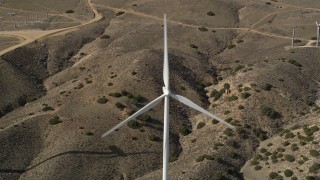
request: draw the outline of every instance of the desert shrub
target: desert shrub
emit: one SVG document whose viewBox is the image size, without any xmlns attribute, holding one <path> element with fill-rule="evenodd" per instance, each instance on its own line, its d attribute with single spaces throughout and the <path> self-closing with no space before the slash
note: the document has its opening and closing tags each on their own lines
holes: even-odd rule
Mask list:
<svg viewBox="0 0 320 180">
<path fill-rule="evenodd" d="M 293 175 L 293 171 L 292 171 L 288 169 L 287 168 L 284 172 L 284 175 L 287 177 L 291 177 Z"/>
<path fill-rule="evenodd" d="M 212 122 L 212 124 L 218 124 L 220 122 L 217 120 L 213 119 Z"/>
<path fill-rule="evenodd" d="M 234 44 L 229 44 L 228 49 L 232 49 L 236 47 L 236 45 Z"/>
<path fill-rule="evenodd" d="M 258 165 L 256 165 L 254 169 L 257 170 L 261 170 L 262 168 L 262 166 Z"/>
<path fill-rule="evenodd" d="M 199 122 L 197 125 L 197 129 L 199 129 L 203 128 L 206 124 L 203 122 Z"/>
<path fill-rule="evenodd" d="M 196 158 L 196 162 L 200 162 L 204 160 L 205 159 L 207 155 L 201 155 Z"/>
<path fill-rule="evenodd" d="M 252 166 L 257 165 L 260 163 L 258 160 L 253 159 L 253 160 L 250 161 L 250 165 Z"/>
<path fill-rule="evenodd" d="M 246 67 L 243 65 L 238 65 L 237 67 L 236 65 L 235 72 L 236 72 Z"/>
<path fill-rule="evenodd" d="M 113 84 L 114 83 L 110 82 L 109 81 L 108 86 L 113 86 Z"/>
<path fill-rule="evenodd" d="M 311 40 L 317 40 L 317 37 L 311 37 Z"/>
<path fill-rule="evenodd" d="M 140 123 L 138 121 L 134 120 L 130 121 L 127 123 L 127 126 L 133 129 L 138 129 L 140 127 Z"/>
<path fill-rule="evenodd" d="M 275 119 L 280 117 L 281 115 L 281 114 L 273 109 L 273 108 L 265 106 L 261 106 L 261 113 L 266 116 L 272 119 Z"/>
<path fill-rule="evenodd" d="M 109 93 L 109 96 L 116 97 L 122 97 L 122 94 L 118 92 L 113 92 L 115 93 Z"/>
<path fill-rule="evenodd" d="M 225 83 L 224 85 L 224 89 L 230 89 L 230 84 L 229 83 Z"/>
<path fill-rule="evenodd" d="M 135 140 L 134 141 L 139 139 L 136 137 L 131 137 L 131 140 Z"/>
<path fill-rule="evenodd" d="M 299 39 L 294 39 L 294 43 L 298 43 L 303 42 Z"/>
<path fill-rule="evenodd" d="M 129 116 L 133 115 L 136 111 L 135 111 L 131 109 L 127 111 L 127 115 Z"/>
<path fill-rule="evenodd" d="M 199 49 L 197 48 L 199 47 L 194 44 L 190 44 L 190 47 L 195 49 Z"/>
<path fill-rule="evenodd" d="M 108 102 L 108 99 L 104 96 L 100 98 L 97 100 L 97 103 L 102 104 L 104 104 Z"/>
<path fill-rule="evenodd" d="M 252 89 L 249 87 L 244 87 L 243 90 L 246 91 L 250 91 Z"/>
<path fill-rule="evenodd" d="M 297 180 L 299 179 L 295 176 L 291 177 L 291 180 Z"/>
<path fill-rule="evenodd" d="M 218 93 L 220 92 L 215 89 L 214 88 L 211 92 L 209 97 L 213 97 Z"/>
<path fill-rule="evenodd" d="M 271 5 L 271 2 L 267 2 L 264 4 L 268 5 Z"/>
<path fill-rule="evenodd" d="M 148 139 L 151 141 L 160 141 L 160 138 L 157 136 L 153 134 L 152 134 L 148 136 Z"/>
<path fill-rule="evenodd" d="M 294 151 L 295 151 L 299 150 L 299 148 L 297 144 L 295 143 L 291 145 L 291 150 Z"/>
<path fill-rule="evenodd" d="M 284 157 L 284 159 L 290 162 L 294 162 L 295 161 L 295 157 L 289 154 L 286 154 Z"/>
<path fill-rule="evenodd" d="M 124 14 L 126 12 L 122 11 L 120 11 L 116 13 L 116 16 L 120 16 Z"/>
<path fill-rule="evenodd" d="M 151 116 L 149 115 L 141 115 L 143 116 L 139 117 L 140 120 L 146 122 L 151 122 L 152 120 Z"/>
<path fill-rule="evenodd" d="M 290 132 L 288 133 L 286 133 L 285 138 L 287 139 L 295 137 L 294 133 Z"/>
<path fill-rule="evenodd" d="M 214 95 L 214 101 L 216 101 L 220 99 L 220 97 L 224 94 L 222 93 L 224 92 L 220 91 Z"/>
<path fill-rule="evenodd" d="M 287 133 L 292 132 L 288 129 L 282 129 L 279 134 L 281 136 L 282 136 Z"/>
<path fill-rule="evenodd" d="M 227 97 L 227 101 L 229 102 L 234 101 L 238 99 L 238 97 L 234 95 L 233 95 L 229 97 Z"/>
<path fill-rule="evenodd" d="M 55 116 L 49 120 L 49 124 L 51 125 L 55 125 L 61 123 L 62 123 L 62 122 L 58 116 Z"/>
<path fill-rule="evenodd" d="M 178 160 L 178 157 L 176 156 L 170 156 L 169 161 L 169 162 L 173 162 Z"/>
<path fill-rule="evenodd" d="M 241 39 L 236 42 L 238 43 L 243 43 L 245 41 Z"/>
<path fill-rule="evenodd" d="M 123 110 L 126 106 L 119 102 L 118 102 L 116 103 L 115 104 L 115 105 L 118 109 Z"/>
<path fill-rule="evenodd" d="M 200 30 L 198 31 L 205 32 L 209 30 L 205 27 L 199 27 L 198 30 Z"/>
<path fill-rule="evenodd" d="M 224 110 L 224 115 L 230 114 L 232 112 L 230 110 L 226 110 L 225 112 Z"/>
<path fill-rule="evenodd" d="M 102 39 L 109 39 L 110 37 L 110 35 L 103 35 L 99 38 Z"/>
<path fill-rule="evenodd" d="M 314 164 L 310 167 L 309 168 L 309 172 L 312 173 L 318 173 L 318 170 L 320 170 L 320 164 L 318 163 L 312 163 Z"/>
<path fill-rule="evenodd" d="M 70 10 L 65 11 L 65 13 L 74 13 L 75 11 L 70 9 Z"/>
<path fill-rule="evenodd" d="M 312 131 L 312 132 L 316 132 L 319 131 L 319 127 L 318 127 L 315 125 L 310 128 Z"/>
<path fill-rule="evenodd" d="M 268 83 L 265 84 L 261 86 L 262 89 L 267 91 L 271 91 L 271 90 L 273 86 L 272 84 Z"/>
<path fill-rule="evenodd" d="M 207 15 L 210 16 L 216 16 L 214 15 L 216 14 L 211 11 L 207 12 Z"/>
<path fill-rule="evenodd" d="M 223 132 L 225 135 L 230 137 L 234 135 L 233 132 L 234 131 L 230 128 L 226 128 Z"/>
<path fill-rule="evenodd" d="M 253 129 L 253 133 L 258 137 L 260 141 L 263 141 L 267 139 L 268 137 L 267 136 L 267 132 L 263 130 L 260 128 L 255 128 L 257 129 Z"/>
<path fill-rule="evenodd" d="M 302 65 L 295 60 L 291 59 L 287 61 L 289 62 L 289 63 L 294 65 L 298 67 L 302 67 Z"/>
<path fill-rule="evenodd" d="M 317 150 L 313 149 L 311 150 L 309 150 L 309 154 L 313 157 L 318 157 L 319 156 L 319 152 Z"/>
<path fill-rule="evenodd" d="M 267 151 L 267 149 L 263 148 L 262 148 L 258 151 L 261 153 L 266 153 Z"/>
<path fill-rule="evenodd" d="M 228 140 L 226 141 L 226 145 L 227 145 L 234 148 L 239 148 L 240 146 L 236 141 L 232 140 Z"/>
<path fill-rule="evenodd" d="M 46 105 L 42 108 L 42 111 L 54 111 L 55 109 L 53 107 Z"/>
<path fill-rule="evenodd" d="M 245 93 L 241 93 L 241 95 L 240 95 L 242 99 L 246 99 L 251 96 L 251 94 L 247 92 L 243 92 Z"/>
<path fill-rule="evenodd" d="M 180 128 L 179 131 L 181 134 L 185 136 L 191 133 L 192 131 L 188 128 L 184 126 Z"/>
<path fill-rule="evenodd" d="M 239 105 L 238 108 L 238 109 L 242 110 L 240 109 L 244 109 L 244 106 L 243 105 Z"/>
<path fill-rule="evenodd" d="M 271 172 L 269 175 L 269 176 L 271 179 L 275 179 L 278 175 L 279 174 L 275 172 Z"/>
<path fill-rule="evenodd" d="M 88 130 L 85 134 L 85 135 L 90 136 L 94 135 L 95 134 L 89 131 Z"/>
</svg>

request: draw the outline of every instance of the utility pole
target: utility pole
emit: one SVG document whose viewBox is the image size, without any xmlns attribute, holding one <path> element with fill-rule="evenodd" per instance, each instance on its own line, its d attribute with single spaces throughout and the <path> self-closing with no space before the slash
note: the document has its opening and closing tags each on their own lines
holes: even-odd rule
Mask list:
<svg viewBox="0 0 320 180">
<path fill-rule="evenodd" d="M 292 47 L 294 47 L 295 33 L 295 28 L 297 28 L 297 26 L 295 26 L 291 29 L 293 29 L 292 38 Z"/>
</svg>

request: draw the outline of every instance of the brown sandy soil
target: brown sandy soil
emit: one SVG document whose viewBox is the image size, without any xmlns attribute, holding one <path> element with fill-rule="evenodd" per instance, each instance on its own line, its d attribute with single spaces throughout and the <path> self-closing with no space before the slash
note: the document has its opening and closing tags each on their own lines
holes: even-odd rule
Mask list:
<svg viewBox="0 0 320 180">
<path fill-rule="evenodd" d="M 147 113 L 151 118 L 141 117 L 136 121 L 140 124 L 136 129 L 125 126 L 104 139 L 99 138 L 101 134 L 118 123 L 162 93 L 163 34 L 162 17 L 164 6 L 163 2 L 146 0 L 132 1 L 107 1 L 93 0 L 94 5 L 101 13 L 100 17 L 95 9 L 96 18 L 74 27 L 45 31 L 39 30 L 5 32 L 26 39 L 23 43 L 2 52 L 1 66 L 6 69 L 0 77 L 1 98 L 6 100 L 1 111 L 3 115 L 0 119 L 0 154 L 0 177 L 9 179 L 161 179 L 162 153 L 162 126 L 163 106 L 159 105 Z M 319 52 L 312 48 L 287 48 L 290 43 L 290 35 L 285 26 L 272 26 L 298 17 L 297 23 L 305 23 L 310 17 L 315 15 L 314 9 L 306 16 L 294 11 L 305 4 L 283 5 L 268 5 L 263 1 L 248 2 L 238 1 L 231 2 L 202 0 L 196 3 L 192 2 L 183 3 L 179 0 L 172 2 L 168 9 L 169 27 L 170 79 L 173 92 L 183 95 L 239 127 L 236 132 L 230 132 L 221 124 L 216 124 L 211 120 L 172 100 L 170 106 L 170 151 L 171 155 L 170 172 L 171 179 L 243 179 L 239 169 L 257 153 L 258 147 L 274 140 L 274 146 L 278 146 L 277 134 L 279 130 L 293 126 L 311 114 L 314 121 L 305 121 L 305 125 L 313 125 L 318 118 L 319 64 Z M 306 163 L 298 177 L 305 177 L 310 163 Z M 268 173 L 253 174 L 253 178 L 267 177 Z M 181 132 L 183 127 L 192 132 L 184 137 Z M 109 100 L 105 104 L 97 101 L 104 96 Z M 273 23 L 264 23 L 276 13 Z M 52 6 L 52 13 L 63 10 Z M 49 1 L 43 1 L 42 6 L 49 7 Z M 213 11 L 216 16 L 208 16 L 207 11 Z M 311 29 L 301 34 L 306 38 Z M 150 136 L 157 136 L 156 141 L 150 141 Z M 299 165 L 291 164 L 290 168 L 294 169 Z M 262 110 L 269 106 L 267 113 Z M 124 14 L 116 14 L 122 10 Z M 220 90 L 220 96 L 215 95 Z M 36 97 L 29 101 L 25 99 Z M 199 28 L 203 26 L 208 30 Z"/>
</svg>

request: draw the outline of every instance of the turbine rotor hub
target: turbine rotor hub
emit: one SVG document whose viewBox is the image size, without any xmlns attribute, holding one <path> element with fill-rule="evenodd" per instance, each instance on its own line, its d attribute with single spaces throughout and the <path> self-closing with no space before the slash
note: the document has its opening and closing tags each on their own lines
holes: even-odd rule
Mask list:
<svg viewBox="0 0 320 180">
<path fill-rule="evenodd" d="M 164 95 L 168 96 L 170 93 L 170 91 L 165 87 L 162 88 L 163 90 Z"/>
</svg>

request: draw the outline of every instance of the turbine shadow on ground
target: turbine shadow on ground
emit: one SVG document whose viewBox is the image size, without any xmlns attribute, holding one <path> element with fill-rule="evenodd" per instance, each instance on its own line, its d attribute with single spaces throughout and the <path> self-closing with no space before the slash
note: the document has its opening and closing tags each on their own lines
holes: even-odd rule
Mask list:
<svg viewBox="0 0 320 180">
<path fill-rule="evenodd" d="M 113 155 L 108 158 L 124 157 L 140 154 L 151 154 L 162 153 L 160 152 L 141 152 L 125 153 L 123 150 L 116 146 L 112 145 L 111 144 L 108 148 L 112 151 L 111 152 L 107 152 L 89 151 L 68 151 L 57 154 L 46 159 L 26 169 L 13 169 L 7 168 L 9 169 L 4 169 L 0 168 L 0 174 L 3 173 L 8 173 L 21 174 L 31 170 L 41 165 L 42 164 L 46 163 L 46 162 L 61 156 L 68 155 L 78 155 L 97 156 L 102 156 Z"/>
</svg>

